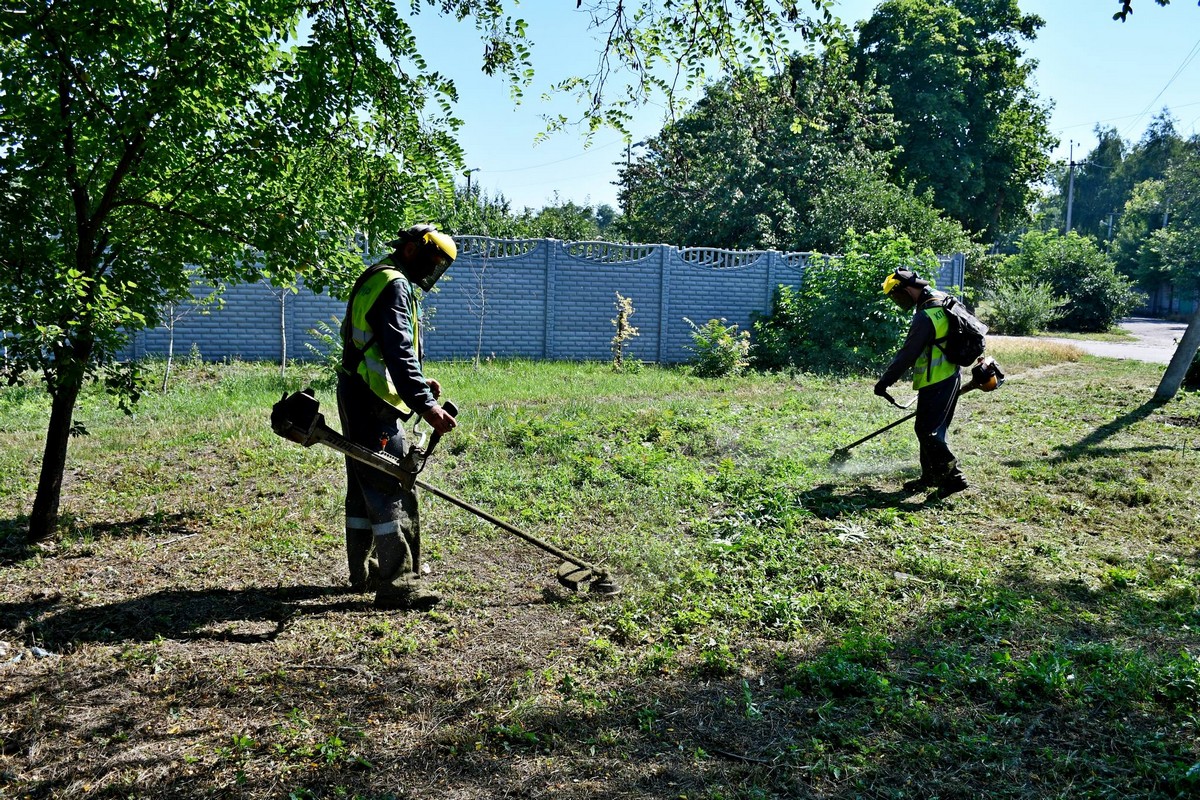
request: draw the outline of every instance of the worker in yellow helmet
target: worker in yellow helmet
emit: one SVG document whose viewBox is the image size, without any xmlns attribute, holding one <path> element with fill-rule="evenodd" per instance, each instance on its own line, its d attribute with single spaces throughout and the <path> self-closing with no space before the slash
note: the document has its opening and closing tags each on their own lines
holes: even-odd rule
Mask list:
<svg viewBox="0 0 1200 800">
<path fill-rule="evenodd" d="M 343 355 L 337 392 L 343 435 L 358 444 L 404 459 L 407 449 L 403 424 L 416 413 L 440 434 L 455 428 L 455 418 L 438 404 L 441 386 L 423 375 L 419 296 L 415 287 L 428 292 L 456 259 L 457 251 L 453 239 L 428 224 L 411 227 L 389 244 L 392 255 L 362 273 L 351 292 L 342 326 Z M 415 489 L 378 470 L 347 457 L 346 530 L 346 548 L 351 586 L 362 591 L 374 587 L 376 608 L 429 609 L 441 598 L 421 582 L 419 507 Z"/>
<path fill-rule="evenodd" d="M 883 293 L 904 310 L 915 310 L 905 341 L 875 386 L 875 394 L 886 397 L 888 388 L 908 369 L 912 367 L 913 387 L 918 392 L 915 431 L 919 443 L 921 476 L 905 483 L 904 489 L 910 492 L 933 490 L 939 498 L 965 490 L 969 486 L 946 440 L 947 433 L 955 414 L 961 381 L 960 368 L 947 357 L 937 342 L 945 342 L 950 323 L 941 302 L 944 295 L 933 290 L 928 282 L 910 270 L 896 269 L 883 283 Z"/>
</svg>

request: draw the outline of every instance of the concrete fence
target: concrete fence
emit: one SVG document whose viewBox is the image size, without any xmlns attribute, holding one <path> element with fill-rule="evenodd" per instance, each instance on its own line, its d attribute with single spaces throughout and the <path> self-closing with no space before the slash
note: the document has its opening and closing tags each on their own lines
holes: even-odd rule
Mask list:
<svg viewBox="0 0 1200 800">
<path fill-rule="evenodd" d="M 459 259 L 425 301 L 427 358 L 438 360 L 508 357 L 567 360 L 608 360 L 614 329 L 616 292 L 631 299 L 635 310 L 629 322 L 640 330 L 626 352 L 646 362 L 677 363 L 688 359 L 692 331 L 685 318 L 702 325 L 713 317 L 749 330 L 755 313 L 767 313 L 778 285 L 799 285 L 813 254 L 551 240 L 512 240 L 467 236 L 457 237 Z M 311 331 L 320 321 L 330 326 L 344 314 L 345 302 L 301 288 L 296 295 L 259 283 L 227 288 L 223 309 L 177 315 L 173 324 L 176 357 L 197 349 L 204 359 L 233 358 L 252 360 L 306 359 L 314 356 L 304 343 L 316 343 Z M 166 355 L 171 332 L 166 326 L 137 333 L 127 356 Z M 937 286 L 951 287 L 963 285 L 964 256 L 941 256 Z"/>
</svg>

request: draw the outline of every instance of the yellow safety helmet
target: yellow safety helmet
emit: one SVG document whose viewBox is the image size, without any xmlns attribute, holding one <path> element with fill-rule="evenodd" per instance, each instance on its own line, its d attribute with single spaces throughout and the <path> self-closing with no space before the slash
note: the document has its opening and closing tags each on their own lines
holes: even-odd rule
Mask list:
<svg viewBox="0 0 1200 800">
<path fill-rule="evenodd" d="M 388 242 L 388 246 L 397 250 L 410 243 L 418 244 L 418 263 L 411 266 L 420 274 L 409 275 L 423 290 L 429 291 L 449 268 L 457 257 L 457 248 L 453 239 L 448 235 L 439 231 L 432 224 L 420 224 L 403 231 L 398 239 Z"/>
<path fill-rule="evenodd" d="M 882 291 L 904 310 L 908 310 L 914 307 L 916 302 L 904 289 L 908 287 L 915 287 L 920 288 L 930 286 L 929 282 L 922 279 L 914 272 L 902 269 L 897 269 L 886 277 L 882 285 Z"/>
</svg>

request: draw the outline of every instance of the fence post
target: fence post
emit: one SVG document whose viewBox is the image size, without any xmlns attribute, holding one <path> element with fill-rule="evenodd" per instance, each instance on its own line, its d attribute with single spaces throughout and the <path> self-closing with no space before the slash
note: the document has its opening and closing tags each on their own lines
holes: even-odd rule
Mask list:
<svg viewBox="0 0 1200 800">
<path fill-rule="evenodd" d="M 556 268 L 559 258 L 559 249 L 563 244 L 553 239 L 544 239 L 545 250 L 544 265 L 544 295 L 545 299 L 544 324 L 543 359 L 554 360 L 554 331 L 556 296 Z"/>
<path fill-rule="evenodd" d="M 669 275 L 670 271 L 669 254 L 671 248 L 663 243 L 656 246 L 659 256 L 660 284 L 659 332 L 657 346 L 657 356 L 656 360 L 658 364 L 664 363 L 667 341 L 670 285 Z"/>
<path fill-rule="evenodd" d="M 776 283 L 777 266 L 781 255 L 778 251 L 772 250 L 767 252 L 766 289 L 765 305 L 763 311 L 764 315 L 770 315 Z"/>
</svg>

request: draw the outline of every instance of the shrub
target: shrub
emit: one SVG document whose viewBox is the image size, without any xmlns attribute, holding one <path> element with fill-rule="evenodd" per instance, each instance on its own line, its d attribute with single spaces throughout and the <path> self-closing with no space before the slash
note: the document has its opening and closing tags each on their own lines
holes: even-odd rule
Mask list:
<svg viewBox="0 0 1200 800">
<path fill-rule="evenodd" d="M 1104 332 L 1141 303 L 1141 296 L 1134 291 L 1130 280 L 1116 272 L 1114 262 L 1100 250 L 1094 241 L 1072 232 L 1064 236 L 1054 232 L 1031 231 L 1023 236 L 1018 245 L 1020 252 L 1005 262 L 1011 275 L 1048 283 L 1054 295 L 1067 299 L 1054 325 L 1058 329 L 1083 332 Z"/>
<path fill-rule="evenodd" d="M 754 326 L 756 366 L 768 369 L 796 368 L 817 372 L 849 373 L 873 370 L 885 365 L 903 338 L 910 316 L 881 294 L 882 280 L 897 268 L 913 269 L 929 279 L 937 272 L 938 262 L 930 251 L 919 252 L 910 239 L 890 229 L 860 237 L 850 232 L 844 257 L 812 260 L 805 270 L 800 287 L 778 286 L 770 315 L 756 319 Z"/>
<path fill-rule="evenodd" d="M 992 333 L 1019 336 L 1029 336 L 1045 328 L 1059 315 L 1065 299 L 1055 297 L 1049 285 L 1038 281 L 999 279 L 988 296 L 989 305 L 985 320 Z"/>
<path fill-rule="evenodd" d="M 321 376 L 313 382 L 316 388 L 329 388 L 336 384 L 337 375 L 342 363 L 343 345 L 340 329 L 341 325 L 340 321 L 335 315 L 330 317 L 332 325 L 323 321 L 317 321 L 314 327 L 309 329 L 308 333 L 317 343 L 305 342 L 305 346 L 313 355 L 321 367 Z"/>
<path fill-rule="evenodd" d="M 710 319 L 702 328 L 689 319 L 683 318 L 692 329 L 692 343 L 688 348 L 694 355 L 689 361 L 696 376 L 703 377 L 718 377 L 739 375 L 749 366 L 750 336 L 749 331 L 738 332 L 736 324 L 725 326 L 726 319 Z"/>
</svg>

